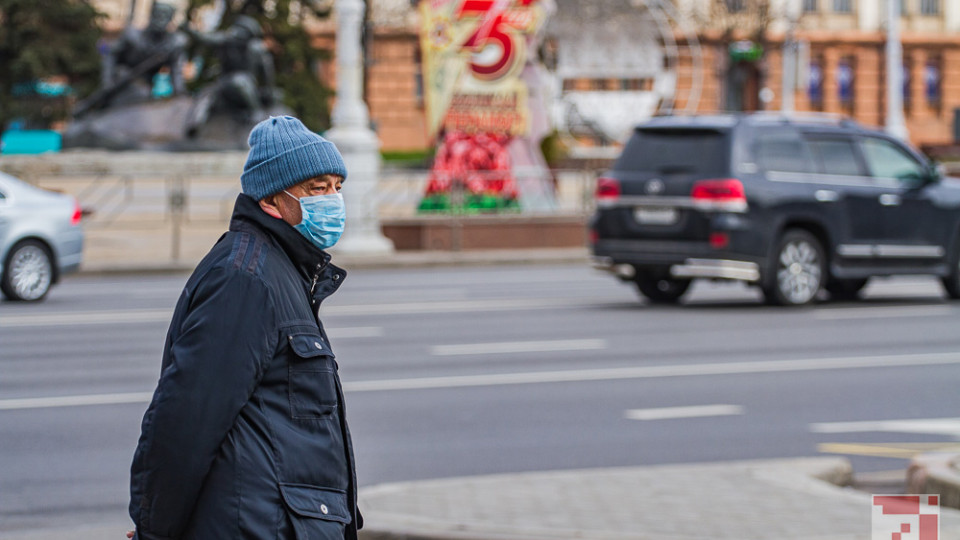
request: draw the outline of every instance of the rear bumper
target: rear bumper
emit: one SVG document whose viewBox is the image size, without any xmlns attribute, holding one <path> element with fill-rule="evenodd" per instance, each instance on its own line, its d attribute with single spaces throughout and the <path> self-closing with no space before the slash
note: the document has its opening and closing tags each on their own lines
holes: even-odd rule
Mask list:
<svg viewBox="0 0 960 540">
<path fill-rule="evenodd" d="M 632 240 L 601 240 L 593 246 L 593 267 L 610 272 L 624 279 L 631 279 L 637 270 L 648 269 L 659 273 L 667 272 L 672 277 L 688 279 L 700 278 L 736 280 L 750 282 L 758 282 L 761 278 L 762 258 L 754 255 L 714 249 L 704 242 L 691 242 Z"/>
<path fill-rule="evenodd" d="M 726 279 L 754 282 L 760 281 L 760 268 L 757 263 L 732 260 L 708 259 L 688 259 L 683 265 L 675 265 L 670 268 L 671 276 L 681 278 L 703 278 Z"/>
<path fill-rule="evenodd" d="M 83 258 L 84 232 L 80 227 L 74 227 L 63 232 L 58 238 L 56 246 L 59 275 L 68 274 L 74 272 L 80 267 Z"/>
</svg>

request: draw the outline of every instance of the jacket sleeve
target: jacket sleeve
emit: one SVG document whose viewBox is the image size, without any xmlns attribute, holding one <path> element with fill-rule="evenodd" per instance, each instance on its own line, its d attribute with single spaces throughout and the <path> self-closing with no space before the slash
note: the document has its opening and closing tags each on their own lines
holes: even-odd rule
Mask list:
<svg viewBox="0 0 960 540">
<path fill-rule="evenodd" d="M 137 537 L 142 540 L 177 538 L 182 534 L 219 447 L 257 386 L 267 362 L 272 358 L 277 340 L 272 306 L 266 286 L 257 276 L 230 269 L 213 268 L 200 282 L 191 298 L 186 299 L 183 315 L 174 319 L 168 340 L 168 354 L 151 403 L 143 419 L 141 435 L 131 471 L 131 493 L 130 514 L 137 527 Z"/>
</svg>

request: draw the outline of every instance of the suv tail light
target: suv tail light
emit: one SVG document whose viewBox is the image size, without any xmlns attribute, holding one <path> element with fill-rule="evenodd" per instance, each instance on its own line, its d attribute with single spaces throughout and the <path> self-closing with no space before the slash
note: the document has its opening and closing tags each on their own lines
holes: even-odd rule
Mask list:
<svg viewBox="0 0 960 540">
<path fill-rule="evenodd" d="M 601 177 L 597 179 L 595 194 L 595 198 L 598 203 L 603 201 L 610 202 L 617 200 L 621 194 L 621 186 L 619 180 L 605 177 Z"/>
<path fill-rule="evenodd" d="M 691 191 L 691 197 L 698 208 L 714 210 L 737 212 L 744 212 L 747 208 L 747 202 L 744 187 L 740 180 L 733 178 L 729 179 L 716 179 L 702 180 L 695 182 Z"/>
<path fill-rule="evenodd" d="M 82 218 L 83 212 L 81 207 L 76 199 L 74 199 L 74 211 L 71 217 L 70 223 L 75 226 L 79 224 Z"/>
</svg>

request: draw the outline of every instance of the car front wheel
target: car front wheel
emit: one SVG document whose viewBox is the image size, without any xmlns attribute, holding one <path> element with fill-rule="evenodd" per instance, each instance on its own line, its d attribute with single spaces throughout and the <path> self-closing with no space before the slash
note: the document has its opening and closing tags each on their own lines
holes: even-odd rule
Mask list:
<svg viewBox="0 0 960 540">
<path fill-rule="evenodd" d="M 799 306 L 813 302 L 823 286 L 826 265 L 823 248 L 817 238 L 805 230 L 789 230 L 781 238 L 774 253 L 775 259 L 770 266 L 773 272 L 772 278 L 764 289 L 765 298 L 771 303 L 780 305 Z"/>
<path fill-rule="evenodd" d="M 640 293 L 652 303 L 661 304 L 677 303 L 689 288 L 691 281 L 683 279 L 676 279 L 664 277 L 655 277 L 639 275 L 634 279 Z"/>
<path fill-rule="evenodd" d="M 46 246 L 36 240 L 26 240 L 15 245 L 11 250 L 5 262 L 2 279 L 0 279 L 0 288 L 7 299 L 17 301 L 38 301 L 44 298 L 52 285 L 53 277 L 53 271 L 52 258 Z"/>
</svg>

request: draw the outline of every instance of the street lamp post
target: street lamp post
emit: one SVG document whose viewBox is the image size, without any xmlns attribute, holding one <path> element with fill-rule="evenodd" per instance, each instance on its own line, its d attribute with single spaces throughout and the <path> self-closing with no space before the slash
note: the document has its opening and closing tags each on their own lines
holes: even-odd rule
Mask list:
<svg viewBox="0 0 960 540">
<path fill-rule="evenodd" d="M 343 156 L 349 175 L 342 188 L 346 207 L 346 224 L 344 235 L 335 248 L 337 252 L 364 255 L 373 255 L 393 252 L 393 243 L 381 234 L 376 195 L 380 174 L 381 158 L 379 152 L 380 143 L 376 135 L 369 127 L 369 113 L 362 96 L 363 80 L 363 69 L 361 49 L 361 28 L 365 6 L 363 0 L 336 0 L 336 12 L 338 25 L 336 39 L 336 54 L 337 76 L 336 100 L 332 113 L 332 128 L 323 134 L 336 145 Z"/>
<path fill-rule="evenodd" d="M 909 137 L 903 112 L 903 98 L 902 49 L 899 24 L 900 20 L 899 0 L 887 0 L 887 24 L 886 67 L 887 83 L 886 94 L 887 100 L 886 131 L 893 136 L 905 140 Z"/>
</svg>

